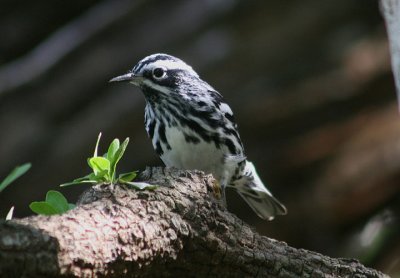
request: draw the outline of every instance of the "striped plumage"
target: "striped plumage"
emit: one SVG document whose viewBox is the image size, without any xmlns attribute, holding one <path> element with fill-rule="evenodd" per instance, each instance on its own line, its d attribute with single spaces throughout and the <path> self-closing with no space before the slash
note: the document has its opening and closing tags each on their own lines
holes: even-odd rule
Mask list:
<svg viewBox="0 0 400 278">
<path fill-rule="evenodd" d="M 145 128 L 152 141 L 153 146 L 165 165 L 182 169 L 198 169 L 214 175 L 224 189 L 228 186 L 235 189 L 261 218 L 271 220 L 275 215 L 286 214 L 286 209 L 265 187 L 258 176 L 252 163 L 246 160 L 243 147 L 234 118 L 232 111 L 217 91 L 199 77 L 195 71 L 180 59 L 166 54 L 154 54 L 143 59 L 127 74 L 114 78 L 110 81 L 127 81 L 141 88 L 146 100 L 145 115 Z"/>
</svg>

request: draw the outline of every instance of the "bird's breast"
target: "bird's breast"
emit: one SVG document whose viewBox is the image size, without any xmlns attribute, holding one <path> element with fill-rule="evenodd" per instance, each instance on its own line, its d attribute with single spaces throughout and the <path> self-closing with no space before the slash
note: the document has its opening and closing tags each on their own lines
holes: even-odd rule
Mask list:
<svg viewBox="0 0 400 278">
<path fill-rule="evenodd" d="M 222 174 L 224 161 L 223 160 L 224 154 L 223 150 L 217 147 L 214 142 L 208 142 L 204 140 L 190 130 L 179 126 L 175 127 L 170 127 L 165 129 L 165 137 L 167 142 L 161 142 L 162 153 L 160 156 L 166 166 L 189 170 L 195 170 L 193 169 L 201 170 L 207 173 L 212 173 L 218 180 Z M 157 141 L 153 139 L 153 145 L 156 149 Z"/>
</svg>

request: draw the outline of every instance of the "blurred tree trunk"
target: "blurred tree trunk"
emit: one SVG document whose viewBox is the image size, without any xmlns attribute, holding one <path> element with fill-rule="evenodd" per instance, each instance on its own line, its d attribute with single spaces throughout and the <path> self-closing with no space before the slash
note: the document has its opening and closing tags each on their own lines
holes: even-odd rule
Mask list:
<svg viewBox="0 0 400 278">
<path fill-rule="evenodd" d="M 394 76 L 398 97 L 400 96 L 400 1 L 396 0 L 381 0 L 380 3 L 381 7 L 381 11 L 386 23 L 387 31 L 390 45 L 391 53 L 392 69 Z"/>
<path fill-rule="evenodd" d="M 378 271 L 364 267 L 358 261 L 351 259 L 335 259 L 310 251 L 292 248 L 284 243 L 261 236 L 214 201 L 215 185 L 213 178 L 200 172 L 191 172 L 158 168 L 149 168 L 140 176 L 147 182 L 161 186 L 154 191 L 135 191 L 122 186 L 98 185 L 85 192 L 81 197 L 80 205 L 75 209 L 65 214 L 51 217 L 37 216 L 5 222 L 0 225 L 0 277 L 59 277 L 63 276 L 82 277 L 147 277 L 152 276 L 243 277 L 388 277 Z"/>
</svg>

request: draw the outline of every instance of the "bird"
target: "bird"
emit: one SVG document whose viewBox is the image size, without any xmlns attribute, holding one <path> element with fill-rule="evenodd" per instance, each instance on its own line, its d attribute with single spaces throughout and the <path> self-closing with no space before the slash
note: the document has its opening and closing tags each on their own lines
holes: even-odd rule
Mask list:
<svg viewBox="0 0 400 278">
<path fill-rule="evenodd" d="M 157 53 L 148 56 L 139 61 L 134 67 L 125 74 L 113 78 L 108 82 L 128 82 L 140 88 L 146 101 L 145 112 L 145 128 L 156 152 L 167 167 L 173 167 L 186 170 L 200 170 L 213 175 L 220 185 L 223 201 L 226 206 L 225 188 L 233 188 L 259 217 L 266 220 L 272 220 L 277 215 L 284 215 L 288 213 L 286 207 L 272 195 L 262 182 L 252 162 L 247 160 L 233 112 L 220 93 L 205 81 L 187 64 L 182 60 L 169 54 Z"/>
</svg>

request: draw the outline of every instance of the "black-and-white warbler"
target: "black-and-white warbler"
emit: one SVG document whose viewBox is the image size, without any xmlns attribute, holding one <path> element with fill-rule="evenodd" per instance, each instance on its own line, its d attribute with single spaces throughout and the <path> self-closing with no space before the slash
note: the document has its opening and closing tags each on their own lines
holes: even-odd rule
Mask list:
<svg viewBox="0 0 400 278">
<path fill-rule="evenodd" d="M 283 215 L 287 212 L 285 207 L 266 188 L 258 176 L 252 163 L 246 160 L 243 147 L 231 108 L 224 101 L 222 96 L 212 87 L 200 78 L 198 74 L 188 65 L 178 58 L 164 54 L 153 54 L 143 59 L 135 65 L 133 69 L 126 74 L 114 78 L 109 81 L 126 81 L 141 88 L 146 100 L 145 115 L 145 127 L 155 150 L 166 166 L 189 170 L 193 169 L 202 170 L 207 173 L 212 173 L 222 187 L 223 199 L 225 202 L 224 187 L 232 187 L 239 193 L 260 218 L 271 220 L 276 215 Z"/>
</svg>

